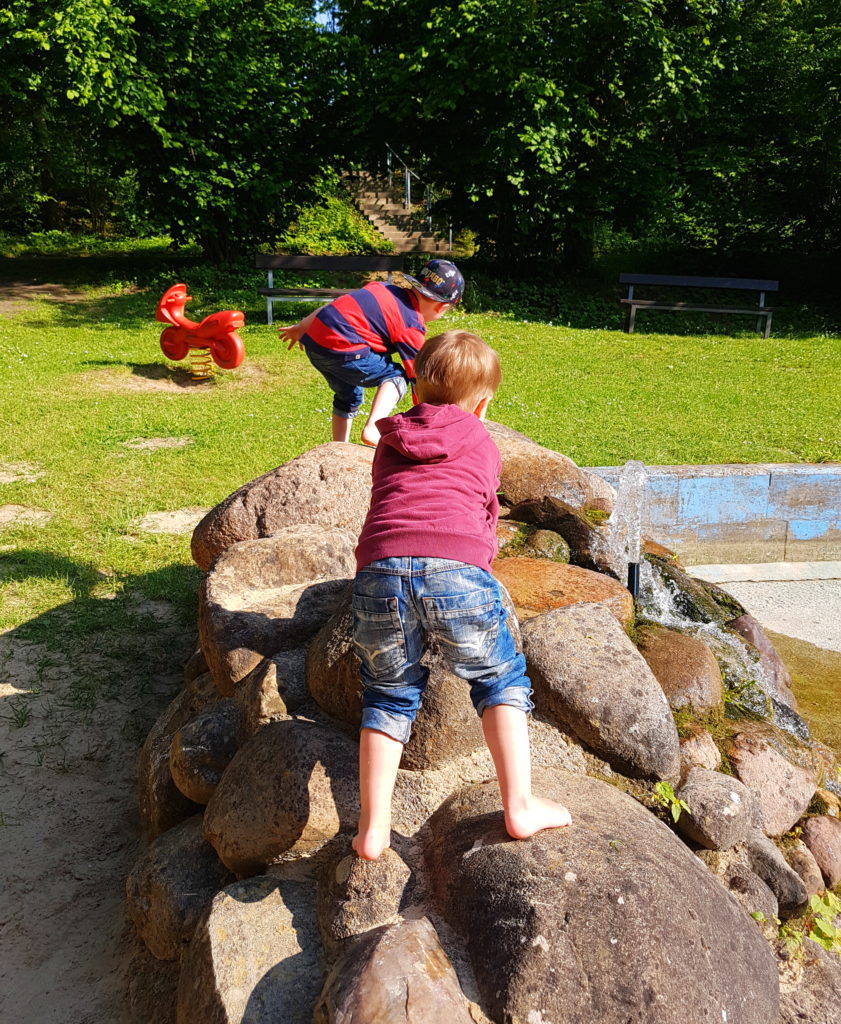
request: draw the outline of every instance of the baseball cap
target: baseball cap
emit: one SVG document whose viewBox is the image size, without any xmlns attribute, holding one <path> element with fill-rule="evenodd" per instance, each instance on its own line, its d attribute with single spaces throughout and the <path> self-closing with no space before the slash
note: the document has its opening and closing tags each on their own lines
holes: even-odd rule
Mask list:
<svg viewBox="0 0 841 1024">
<path fill-rule="evenodd" d="M 435 301 L 453 304 L 457 304 L 461 298 L 464 290 L 464 278 L 454 263 L 444 260 L 434 259 L 427 262 L 418 273 L 416 278 L 407 274 L 403 275 L 415 289 L 425 296 Z"/>
</svg>

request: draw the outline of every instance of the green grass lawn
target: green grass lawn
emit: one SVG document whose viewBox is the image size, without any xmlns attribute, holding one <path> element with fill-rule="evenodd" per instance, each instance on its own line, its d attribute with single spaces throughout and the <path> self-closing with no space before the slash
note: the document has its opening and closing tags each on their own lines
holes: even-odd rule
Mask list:
<svg viewBox="0 0 841 1024">
<path fill-rule="evenodd" d="M 139 596 L 172 600 L 185 626 L 192 629 L 198 571 L 191 566 L 188 537 L 145 533 L 136 528 L 137 519 L 152 512 L 213 506 L 242 484 L 329 438 L 329 390 L 300 351 L 288 352 L 265 322 L 257 273 L 246 291 L 236 282 L 227 292 L 196 292 L 187 314 L 196 319 L 220 308 L 243 307 L 249 319 L 242 333 L 248 355 L 242 369 L 218 373 L 211 384 L 175 386 L 184 374 L 161 354 L 153 307 L 169 276 L 147 291 L 88 281 L 80 301 L 35 300 L 0 320 L 0 461 L 29 464 L 44 475 L 33 481 L 0 484 L 0 505 L 23 505 L 51 512 L 49 524 L 0 526 L 0 628 L 19 630 L 19 636 L 62 648 L 128 621 L 125 604 Z M 737 336 L 690 334 L 621 333 L 618 307 L 613 329 L 587 330 L 519 320 L 508 314 L 454 312 L 440 322 L 441 329 L 457 325 L 477 332 L 500 352 L 505 379 L 490 416 L 568 455 L 581 465 L 614 465 L 634 457 L 650 464 L 841 460 L 841 435 L 837 399 L 841 355 L 838 338 L 778 336 L 765 340 L 745 330 Z M 136 438 L 188 438 L 187 447 L 145 451 L 125 446 Z M 278 311 L 292 319 L 313 308 L 299 305 Z"/>
</svg>

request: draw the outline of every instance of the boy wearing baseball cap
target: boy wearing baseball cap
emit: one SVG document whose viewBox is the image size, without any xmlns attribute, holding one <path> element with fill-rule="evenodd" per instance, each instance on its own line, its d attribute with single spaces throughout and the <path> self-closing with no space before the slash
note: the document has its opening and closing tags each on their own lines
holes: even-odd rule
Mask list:
<svg viewBox="0 0 841 1024">
<path fill-rule="evenodd" d="M 464 280 L 454 263 L 434 258 L 424 265 L 416 277 L 404 275 L 412 287 L 403 288 L 381 282 L 374 282 L 339 297 L 294 325 L 278 329 L 280 336 L 289 342 L 290 349 L 298 342 L 312 364 L 324 377 L 334 394 L 332 413 L 332 440 L 349 441 L 352 420 L 362 404 L 365 388 L 377 388 L 368 419 L 362 431 L 362 442 L 375 447 L 379 440 L 377 421 L 391 413 L 415 378 L 414 361 L 425 340 L 427 324 L 439 318 L 449 306 L 457 304 L 463 294 Z M 392 360 L 393 353 L 399 356 L 402 367 Z"/>
</svg>

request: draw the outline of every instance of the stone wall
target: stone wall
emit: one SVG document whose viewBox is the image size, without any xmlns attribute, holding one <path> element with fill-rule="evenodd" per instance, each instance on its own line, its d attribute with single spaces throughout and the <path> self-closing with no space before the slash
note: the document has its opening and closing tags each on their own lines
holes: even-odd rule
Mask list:
<svg viewBox="0 0 841 1024">
<path fill-rule="evenodd" d="M 841 464 L 760 464 L 649 466 L 650 534 L 673 549 L 686 564 L 841 560 Z M 588 470 L 616 486 L 620 471 L 618 467 L 598 467 Z"/>
</svg>

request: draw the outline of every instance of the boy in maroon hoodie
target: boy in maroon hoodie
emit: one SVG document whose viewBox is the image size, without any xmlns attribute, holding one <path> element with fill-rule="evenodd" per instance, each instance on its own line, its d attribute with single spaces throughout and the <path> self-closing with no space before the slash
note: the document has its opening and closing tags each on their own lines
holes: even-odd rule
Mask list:
<svg viewBox="0 0 841 1024">
<path fill-rule="evenodd" d="M 353 589 L 354 643 L 360 658 L 364 694 L 360 741 L 360 819 L 353 846 L 359 857 L 375 860 L 390 843 L 392 793 L 399 764 L 428 679 L 428 670 L 420 664 L 428 637 L 435 637 L 453 672 L 467 681 L 498 776 L 507 831 L 513 838 L 526 838 L 541 830 L 570 825 L 570 813 L 561 805 L 532 795 L 527 715 L 533 708 L 523 655 L 517 651 L 508 627 L 500 586 L 489 572 L 496 553 L 497 489 L 501 465 L 499 453 L 482 422 L 502 376 L 496 354 L 477 336 L 457 329 L 428 340 L 415 361 L 417 405 L 408 412 L 378 421 L 381 437 L 373 463 L 371 505 L 356 548 L 357 574 Z"/>
</svg>

